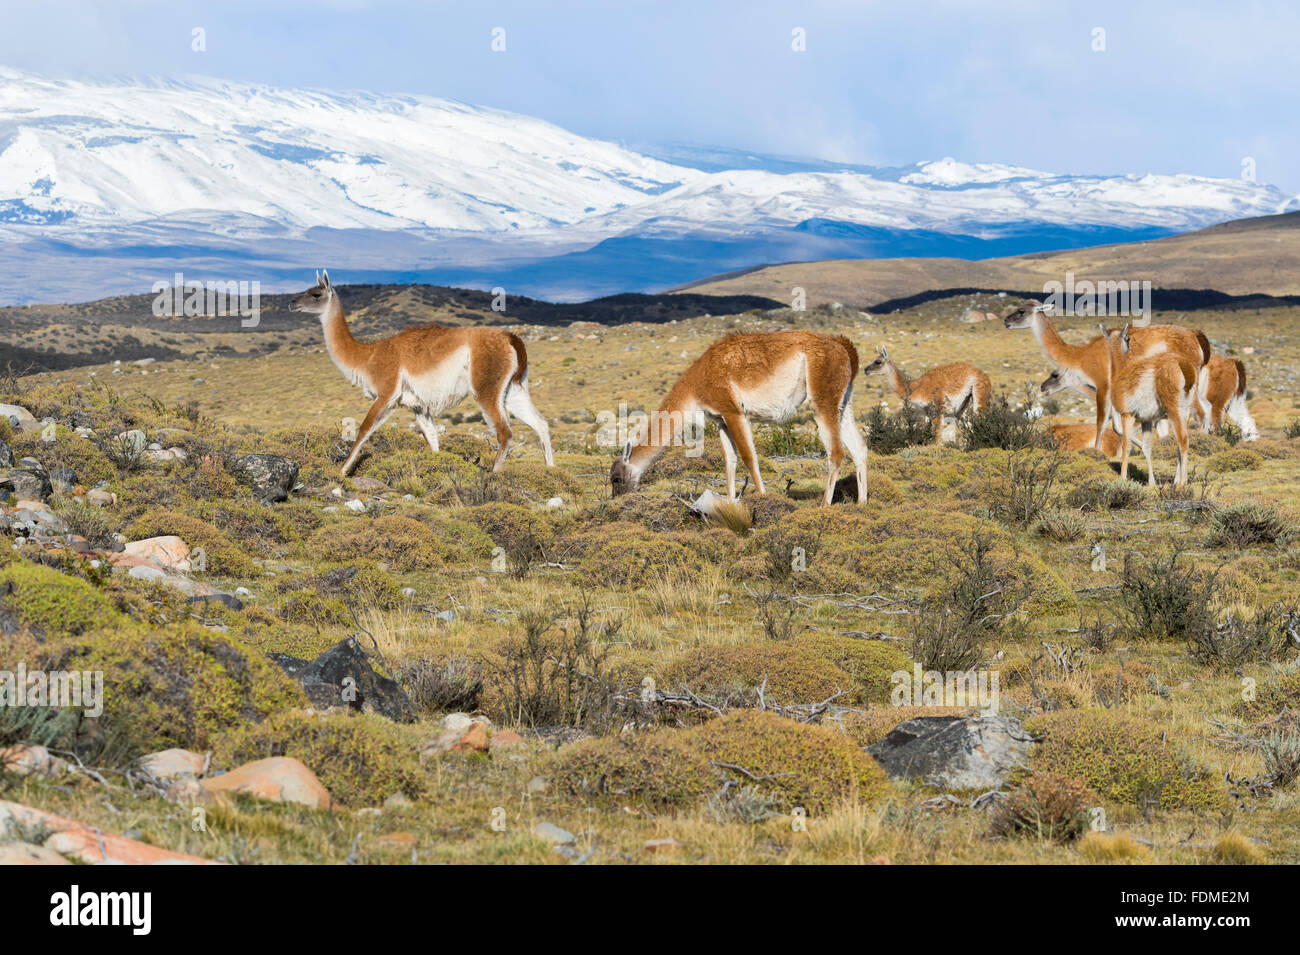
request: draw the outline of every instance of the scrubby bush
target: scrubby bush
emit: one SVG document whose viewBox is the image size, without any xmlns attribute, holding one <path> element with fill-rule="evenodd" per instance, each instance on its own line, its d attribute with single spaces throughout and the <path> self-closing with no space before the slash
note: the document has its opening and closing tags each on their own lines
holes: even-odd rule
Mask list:
<svg viewBox="0 0 1300 955">
<path fill-rule="evenodd" d="M 992 815 L 992 828 L 995 834 L 1004 836 L 1022 834 L 1042 839 L 1068 841 L 1082 836 L 1087 829 L 1090 810 L 1098 805 L 1098 798 L 1082 780 L 1053 773 L 1035 773 L 1027 777 L 1009 791 L 1006 798 L 995 806 Z"/>
<path fill-rule="evenodd" d="M 1261 501 L 1244 501 L 1214 509 L 1208 543 L 1212 546 L 1241 549 L 1266 544 L 1284 543 L 1293 533 L 1291 522 L 1272 504 Z"/>
<path fill-rule="evenodd" d="M 215 526 L 197 518 L 171 511 L 151 511 L 138 518 L 127 530 L 127 536 L 138 539 L 172 535 L 180 537 L 190 548 L 192 566 L 196 571 L 197 549 L 202 548 L 205 571 L 214 575 L 244 577 L 251 576 L 258 571 L 257 565 L 224 533 Z"/>
<path fill-rule="evenodd" d="M 863 422 L 868 433 L 869 452 L 878 455 L 892 455 L 907 447 L 932 444 L 935 439 L 932 415 L 926 409 L 907 403 L 897 412 L 890 414 L 880 405 L 873 406 L 867 413 Z"/>
<path fill-rule="evenodd" d="M 968 413 L 961 418 L 959 425 L 962 445 L 965 450 L 972 451 L 988 448 L 998 448 L 1009 451 L 1032 449 L 1055 449 L 1055 442 L 1050 433 L 1037 421 L 1028 417 L 1023 410 L 1014 407 L 1004 393 L 992 398 L 988 406 L 977 412 Z"/>
<path fill-rule="evenodd" d="M 385 563 L 395 571 L 402 572 L 439 567 L 449 563 L 462 563 L 491 555 L 491 542 L 476 527 L 447 519 L 436 530 L 425 522 L 401 515 L 389 515 L 372 519 L 358 518 L 351 522 L 324 526 L 310 538 L 306 546 L 309 554 L 318 559 L 341 562 L 368 559 Z"/>
<path fill-rule="evenodd" d="M 46 430 L 18 433 L 9 441 L 15 458 L 29 456 L 39 460 L 47 472 L 60 468 L 70 468 L 75 474 L 79 483 L 89 486 L 115 478 L 118 472 L 113 460 L 95 441 L 81 437 L 61 425 L 56 425 L 53 431 Z"/>
<path fill-rule="evenodd" d="M 103 671 L 104 714 L 90 726 L 90 736 L 119 733 L 132 753 L 139 754 L 172 747 L 204 750 L 220 731 L 262 720 L 272 713 L 307 703 L 298 686 L 276 665 L 231 637 L 184 624 L 157 632 L 129 629 L 69 637 L 47 648 L 41 658 L 46 670 Z"/>
<path fill-rule="evenodd" d="M 1137 506 L 1144 501 L 1144 490 L 1142 485 L 1132 480 L 1111 479 L 1090 482 L 1072 489 L 1066 494 L 1064 502 L 1067 506 L 1083 510 L 1118 510 Z"/>
<path fill-rule="evenodd" d="M 627 525 L 586 532 L 580 540 L 584 552 L 577 568 L 584 578 L 600 586 L 619 587 L 639 584 L 655 575 L 669 572 L 678 567 L 700 567 L 704 562 L 678 540 Z"/>
<path fill-rule="evenodd" d="M 412 799 L 423 797 L 429 785 L 425 771 L 420 767 L 415 739 L 392 722 L 374 714 L 313 714 L 293 712 L 276 714 L 261 723 L 225 733 L 215 741 L 215 759 L 229 767 L 265 758 L 286 756 L 298 759 L 312 770 L 338 803 L 353 807 L 379 805 L 385 798 L 400 793 Z"/>
<path fill-rule="evenodd" d="M 1214 573 L 1200 569 L 1189 562 L 1180 566 L 1180 554 L 1175 551 L 1148 561 L 1134 560 L 1126 562 L 1121 575 L 1120 598 L 1126 612 L 1129 625 L 1136 635 L 1147 639 L 1189 641 L 1215 625 L 1213 606 L 1220 592 L 1220 582 Z"/>
<path fill-rule="evenodd" d="M 1056 507 L 1046 507 L 1039 513 L 1034 528 L 1035 533 L 1061 543 L 1070 543 L 1078 540 L 1087 532 L 1088 523 L 1078 511 Z"/>
<path fill-rule="evenodd" d="M 888 792 L 888 783 L 881 767 L 843 734 L 829 728 L 803 723 L 763 711 L 741 710 L 710 721 L 689 732 L 696 737 L 705 756 L 738 783 L 755 783 L 759 788 L 778 798 L 786 811 L 799 806 L 809 811 L 827 811 L 843 799 L 865 804 L 877 803 Z"/>
<path fill-rule="evenodd" d="M 1070 709 L 1042 714 L 1026 722 L 1026 729 L 1044 737 L 1033 753 L 1032 764 L 1038 772 L 1054 773 L 1081 779 L 1103 799 L 1142 808 L 1217 810 L 1226 805 L 1226 794 L 1216 778 L 1193 764 L 1166 741 L 1166 731 L 1154 721 L 1110 710 Z"/>
<path fill-rule="evenodd" d="M 478 708 L 484 685 L 483 666 L 481 662 L 462 655 L 452 655 L 440 660 L 422 657 L 400 660 L 393 665 L 394 677 L 418 709 L 431 713 L 454 711 L 472 711 Z"/>
<path fill-rule="evenodd" d="M 659 730 L 652 732 L 581 741 L 562 750 L 554 764 L 553 781 L 560 791 L 575 795 L 635 802 L 656 809 L 688 808 L 721 785 L 719 774 L 699 750 L 693 737 L 683 731 Z"/>
<path fill-rule="evenodd" d="M 114 630 L 120 625 L 121 619 L 110 600 L 92 585 L 76 577 L 15 557 L 0 557 L 0 601 L 5 609 L 42 639 L 50 639 L 79 635 L 93 629 Z"/>
<path fill-rule="evenodd" d="M 1234 448 L 1229 450 L 1220 452 L 1211 456 L 1207 465 L 1208 469 L 1214 473 L 1229 473 L 1247 470 L 1256 470 L 1263 466 L 1263 456 L 1254 450 L 1243 448 Z"/>
</svg>

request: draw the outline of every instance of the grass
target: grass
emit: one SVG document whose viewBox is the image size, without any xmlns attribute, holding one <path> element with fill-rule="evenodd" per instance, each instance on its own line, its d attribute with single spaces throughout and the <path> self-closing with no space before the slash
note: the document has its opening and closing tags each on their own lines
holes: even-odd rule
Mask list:
<svg viewBox="0 0 1300 955">
<path fill-rule="evenodd" d="M 416 754 L 447 712 L 485 710 L 499 727 L 568 723 L 602 743 L 649 730 L 686 734 L 705 719 L 697 710 L 649 714 L 580 686 L 595 680 L 634 698 L 685 673 L 707 676 L 693 691 L 754 703 L 763 681 L 776 705 L 812 703 L 845 688 L 872 726 L 907 718 L 864 691 L 851 651 L 865 646 L 998 669 L 1003 713 L 1025 719 L 1065 711 L 1111 711 L 1143 726 L 1217 786 L 1232 779 L 1285 778 L 1294 764 L 1294 745 L 1267 721 L 1285 707 L 1278 689 L 1265 711 L 1241 710 L 1244 679 L 1264 686 L 1277 649 L 1253 642 L 1228 665 L 1189 653 L 1187 618 L 1223 622 L 1231 609 L 1238 621 L 1290 600 L 1300 579 L 1300 559 L 1287 516 L 1296 513 L 1300 443 L 1284 435 L 1295 414 L 1288 370 L 1300 363 L 1299 310 L 1189 314 L 1218 346 L 1248 341 L 1261 347 L 1251 360 L 1252 409 L 1264 436 L 1231 448 L 1225 438 L 1194 437 L 1193 467 L 1219 456 L 1209 508 L 1117 482 L 1112 468 L 1091 453 L 1064 455 L 1049 474 L 1031 469 L 1048 452 L 899 445 L 891 455 L 872 452 L 866 505 L 838 504 L 821 520 L 815 498 L 796 493 L 824 482 L 824 460 L 805 412 L 788 428 L 764 434 L 764 476 L 779 509 L 746 495 L 754 525 L 710 526 L 687 513 L 681 499 L 723 488 L 722 466 L 714 438 L 704 458 L 668 457 L 650 471 L 641 493 L 609 501 L 608 468 L 615 450 L 598 441 L 597 412 L 655 405 L 677 373 L 717 335 L 787 323 L 789 316 L 712 317 L 676 325 L 527 330 L 533 393 L 550 420 L 560 477 L 539 475 L 540 450 L 526 428 L 518 429 L 509 474 L 483 475 L 476 464 L 492 440 L 470 404 L 452 410 L 436 461 L 400 410 L 375 438 L 354 480 L 337 476 L 339 421 L 364 413 L 365 400 L 346 384 L 314 343 L 263 356 L 149 365 L 147 376 L 106 366 L 27 378 L 6 399 L 112 419 L 101 433 L 172 426 L 222 453 L 261 450 L 296 456 L 304 486 L 288 503 L 257 506 L 218 466 L 179 480 L 129 460 L 112 465 L 119 504 L 93 513 L 58 505 L 95 538 L 180 515 L 236 553 L 208 578 L 227 589 L 247 587 L 244 610 L 206 609 L 190 626 L 219 628 L 245 651 L 313 656 L 364 626 L 383 651 L 381 664 L 419 704 L 418 723 L 383 730 L 389 749 Z M 1089 779 L 1112 832 L 1076 834 L 1073 801 L 1061 815 L 1047 812 L 1050 793 L 1022 786 L 1027 798 L 1009 837 L 995 833 L 989 814 L 971 809 L 934 814 L 924 806 L 934 793 L 891 782 L 868 800 L 845 790 L 798 817 L 760 788 L 649 808 L 633 794 L 557 786 L 557 742 L 532 737 L 508 755 L 451 755 L 402 767 L 419 797 L 409 807 L 377 805 L 382 790 L 339 784 L 353 800 L 375 799 L 377 814 L 314 812 L 231 800 L 210 809 L 206 832 L 172 806 L 126 792 L 102 802 L 103 789 L 82 776 L 60 785 L 0 776 L 4 796 L 120 832 L 125 817 L 149 842 L 238 862 L 565 862 L 531 832 L 540 819 L 572 831 L 591 862 L 1202 863 L 1208 861 L 1300 862 L 1300 793 L 1293 781 L 1264 797 L 1232 798 L 1232 811 L 1141 804 Z M 851 309 L 806 316 L 811 327 L 847 334 L 864 348 L 888 327 L 889 342 L 919 368 L 955 356 L 986 368 L 997 390 L 1019 395 L 1045 364 L 1031 339 L 990 324 L 961 326 L 958 307 L 941 301 L 869 322 Z M 23 568 L 5 601 L 49 629 L 48 642 L 110 615 L 129 633 L 172 629 L 187 609 L 141 589 L 79 581 L 57 595 L 70 605 L 26 604 L 20 586 L 76 567 Z M 1176 551 L 1182 554 L 1164 583 L 1182 581 L 1182 571 L 1217 576 L 1223 586 L 1203 595 L 1192 577 L 1178 594 L 1151 578 L 1151 566 Z M 923 612 L 946 613 L 957 638 L 950 647 L 911 642 Z M 874 380 L 858 381 L 855 401 L 860 422 L 881 402 L 899 403 Z M 1 637 L 8 656 L 34 659 L 46 644 Z M 1062 393 L 1059 420 L 1087 420 L 1084 399 Z M 1208 718 L 1234 723 L 1250 745 L 1218 741 Z M 1041 644 L 1070 645 L 1075 670 L 1052 661 Z M 649 839 L 674 838 L 680 851 L 651 856 L 641 846 Z M 332 736 L 304 751 L 335 767 Z M 1157 475 L 1173 473 L 1169 442 L 1157 444 Z M 337 488 L 363 500 L 362 513 L 340 509 Z M 963 551 L 977 533 L 992 543 L 979 559 Z M 1106 570 L 1092 570 L 1092 542 L 1109 555 Z M 1074 341 L 1084 321 L 1062 329 Z"/>
</svg>

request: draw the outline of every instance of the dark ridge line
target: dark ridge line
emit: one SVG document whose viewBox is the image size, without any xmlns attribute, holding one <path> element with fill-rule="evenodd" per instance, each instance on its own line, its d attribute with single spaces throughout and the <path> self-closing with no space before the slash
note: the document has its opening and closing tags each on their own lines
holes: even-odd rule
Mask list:
<svg viewBox="0 0 1300 955">
<path fill-rule="evenodd" d="M 1276 296 L 1264 293 L 1248 293 L 1236 295 L 1212 289 L 1161 288 L 1157 286 L 1152 289 L 1153 308 L 1161 311 L 1214 309 L 1258 309 L 1272 307 L 1284 307 L 1300 305 L 1300 295 Z M 1043 300 L 1045 292 L 995 288 L 963 287 L 933 290 L 883 301 L 871 306 L 863 306 L 862 311 L 888 313 L 947 298 L 972 295 L 995 295 L 1004 294 L 1009 298 Z"/>
</svg>

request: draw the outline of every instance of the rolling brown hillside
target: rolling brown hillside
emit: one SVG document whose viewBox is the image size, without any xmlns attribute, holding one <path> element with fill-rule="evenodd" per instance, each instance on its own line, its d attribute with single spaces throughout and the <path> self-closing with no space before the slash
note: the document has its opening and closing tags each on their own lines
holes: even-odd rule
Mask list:
<svg viewBox="0 0 1300 955">
<path fill-rule="evenodd" d="M 853 259 L 781 264 L 717 276 L 680 287 L 673 291 L 725 295 L 758 295 L 789 303 L 795 286 L 805 289 L 808 306 L 838 302 L 865 307 L 934 290 L 960 288 L 1017 291 L 1040 290 L 1046 281 L 1061 281 L 1068 270 L 1079 279 L 1150 280 L 1157 289 L 1211 289 L 1234 295 L 1257 293 L 1277 296 L 1300 295 L 1300 212 L 1280 215 L 1233 221 L 1195 232 L 1152 241 L 1110 245 L 976 261 L 945 258 Z"/>
</svg>

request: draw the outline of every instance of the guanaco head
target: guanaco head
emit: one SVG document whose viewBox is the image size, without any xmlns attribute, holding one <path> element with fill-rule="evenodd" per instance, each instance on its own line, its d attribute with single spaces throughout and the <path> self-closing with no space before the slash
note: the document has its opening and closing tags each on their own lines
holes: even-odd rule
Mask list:
<svg viewBox="0 0 1300 955">
<path fill-rule="evenodd" d="M 325 314 L 331 300 L 336 293 L 331 283 L 327 271 L 317 271 L 317 285 L 294 297 L 290 304 L 290 310 L 319 315 Z"/>
<path fill-rule="evenodd" d="M 1045 304 L 1036 300 L 1028 300 L 1004 318 L 1004 326 L 1009 329 L 1019 329 L 1031 327 L 1036 315 L 1050 311 L 1053 307 L 1050 303 Z"/>
<path fill-rule="evenodd" d="M 639 484 L 640 475 L 632 467 L 629 463 L 632 445 L 629 441 L 625 446 L 621 456 L 613 461 L 610 472 L 610 479 L 613 498 L 636 490 Z"/>
<path fill-rule="evenodd" d="M 863 370 L 863 375 L 875 375 L 884 374 L 888 365 L 892 363 L 885 347 L 877 346 L 877 356 L 871 360 Z"/>
<path fill-rule="evenodd" d="M 1060 370 L 1056 369 L 1040 384 L 1040 391 L 1041 395 L 1046 396 L 1054 394 L 1068 387 Z"/>
</svg>

